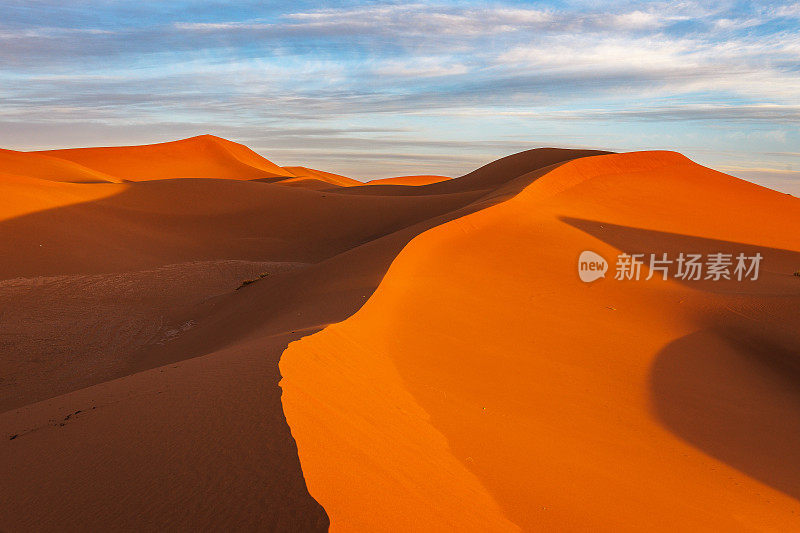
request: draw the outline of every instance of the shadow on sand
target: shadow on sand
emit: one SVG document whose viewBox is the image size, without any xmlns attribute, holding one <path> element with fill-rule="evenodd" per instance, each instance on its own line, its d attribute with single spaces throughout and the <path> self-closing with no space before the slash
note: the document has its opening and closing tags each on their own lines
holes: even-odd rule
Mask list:
<svg viewBox="0 0 800 533">
<path fill-rule="evenodd" d="M 672 259 L 679 253 L 728 253 L 763 254 L 758 281 L 676 281 L 683 286 L 706 293 L 701 317 L 691 317 L 698 323 L 698 331 L 673 341 L 657 354 L 650 373 L 651 400 L 654 413 L 664 426 L 691 445 L 758 480 L 800 500 L 800 346 L 800 280 L 791 274 L 800 266 L 799 252 L 616 225 L 603 222 L 563 217 L 563 221 L 627 253 L 667 253 Z M 613 278 L 613 264 L 608 271 Z"/>
</svg>

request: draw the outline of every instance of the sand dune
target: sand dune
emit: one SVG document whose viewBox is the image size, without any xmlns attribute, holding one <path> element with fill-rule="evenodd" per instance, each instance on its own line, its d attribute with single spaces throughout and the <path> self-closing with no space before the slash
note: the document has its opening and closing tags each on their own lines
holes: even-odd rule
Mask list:
<svg viewBox="0 0 800 533">
<path fill-rule="evenodd" d="M 111 182 L 119 182 L 120 180 L 102 172 L 88 168 L 77 163 L 41 154 L 0 149 L 0 176 L 9 177 L 27 177 L 53 181 L 80 183 Z"/>
<path fill-rule="evenodd" d="M 298 446 L 308 488 L 342 530 L 376 529 L 386 522 L 410 527 L 421 510 L 452 509 L 452 491 L 437 491 L 434 484 L 455 458 L 504 512 L 494 525 L 504 529 L 503 518 L 526 530 L 791 529 L 797 522 L 800 471 L 780 471 L 800 434 L 786 409 L 800 405 L 800 393 L 781 368 L 796 356 L 800 319 L 791 311 L 800 296 L 800 286 L 790 272 L 800 259 L 800 238 L 783 228 L 796 225 L 800 216 L 797 200 L 699 167 L 676 153 L 635 153 L 576 159 L 549 172 L 509 201 L 441 225 L 418 236 L 398 255 L 375 294 L 354 317 L 292 344 L 281 359 L 284 408 Z M 581 250 L 592 249 L 610 257 L 619 251 L 672 250 L 679 243 L 694 251 L 760 250 L 770 270 L 744 294 L 730 287 L 689 286 L 657 281 L 625 284 L 608 279 L 587 287 L 576 279 L 576 259 Z M 676 351 L 687 366 L 662 361 Z M 740 215 L 758 206 L 758 220 Z M 729 458 L 750 455 L 750 465 Z M 376 438 L 352 439 L 353 431 Z M 697 208 L 698 204 L 717 214 L 713 218 Z M 692 374 L 699 365 L 704 379 Z M 784 354 L 780 369 L 773 365 Z"/>
<path fill-rule="evenodd" d="M 92 169 L 126 180 L 137 181 L 171 178 L 200 177 L 239 179 L 253 179 L 289 176 L 293 175 L 244 146 L 212 135 L 202 135 L 182 140 L 141 146 L 88 148 L 41 151 L 36 153 L 71 161 Z"/>
<path fill-rule="evenodd" d="M 794 414 L 800 402 L 796 381 L 799 281 L 798 200 L 698 166 L 671 152 L 614 153 L 539 148 L 500 159 L 460 178 L 428 183 L 426 178 L 364 183 L 304 167 L 280 168 L 242 146 L 209 135 L 157 145 L 12 154 L 0 173 L 0 246 L 16 252 L 0 265 L 0 346 L 0 436 L 0 493 L 0 529 L 13 531 L 215 529 L 276 530 L 587 530 L 791 530 L 800 513 Z M 577 255 L 586 248 L 597 252 L 758 251 L 765 256 L 763 277 L 753 284 L 599 281 L 587 286 L 576 278 Z"/>
<path fill-rule="evenodd" d="M 282 167 L 289 171 L 299 179 L 288 178 L 279 182 L 282 184 L 297 184 L 306 181 L 312 181 L 319 182 L 328 186 L 333 185 L 343 187 L 363 184 L 357 180 L 336 174 L 300 166 L 295 166 L 291 167 Z"/>
<path fill-rule="evenodd" d="M 0 173 L 0 221 L 8 220 L 35 212 L 89 202 L 116 194 L 126 189 L 126 185 L 111 183 L 97 184 L 73 183 L 9 174 Z M 29 236 L 20 236 L 32 245 L 38 245 L 40 235 Z M 14 261 L 13 257 L 6 256 L 6 261 Z"/>
<path fill-rule="evenodd" d="M 415 186 L 431 184 L 451 179 L 451 177 L 434 175 L 410 175 L 370 180 L 366 183 L 371 184 L 394 185 L 411 185 Z"/>
<path fill-rule="evenodd" d="M 285 166 L 284 169 L 293 173 L 297 178 L 287 178 L 276 182 L 283 185 L 298 186 L 320 190 L 329 190 L 336 187 L 350 187 L 368 185 L 397 185 L 416 186 L 432 184 L 451 179 L 445 176 L 429 175 L 402 176 L 370 180 L 363 182 L 340 175 L 299 166 Z"/>
</svg>

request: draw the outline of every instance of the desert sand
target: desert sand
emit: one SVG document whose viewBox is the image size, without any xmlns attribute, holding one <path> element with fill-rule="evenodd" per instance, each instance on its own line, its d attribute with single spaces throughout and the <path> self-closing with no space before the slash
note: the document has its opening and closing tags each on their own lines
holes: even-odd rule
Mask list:
<svg viewBox="0 0 800 533">
<path fill-rule="evenodd" d="M 293 167 L 284 167 L 284 169 L 290 172 L 297 177 L 284 179 L 279 182 L 284 185 L 303 185 L 315 188 L 334 188 L 330 186 L 342 187 L 363 185 L 363 183 L 351 178 L 341 175 L 300 166 Z"/>
<path fill-rule="evenodd" d="M 789 531 L 800 525 L 799 423 L 800 279 L 791 274 L 800 268 L 800 200 L 703 167 L 674 152 L 611 153 L 587 150 L 535 149 L 503 158 L 456 179 L 431 175 L 362 182 L 343 176 L 300 166 L 281 167 L 241 145 L 210 135 L 155 145 L 27 152 L 0 151 L 0 244 L 9 252 L 0 267 L 0 531 L 144 530 L 449 531 L 628 530 Z M 758 281 L 617 281 L 612 275 L 588 285 L 577 279 L 577 256 L 586 249 L 613 259 L 619 252 L 761 253 L 764 257 Z"/>
<path fill-rule="evenodd" d="M 392 184 L 399 185 L 412 185 L 414 186 L 431 184 L 451 179 L 451 177 L 435 175 L 413 175 L 409 176 L 402 176 L 369 180 L 367 184 L 377 184 L 388 185 Z"/>
</svg>

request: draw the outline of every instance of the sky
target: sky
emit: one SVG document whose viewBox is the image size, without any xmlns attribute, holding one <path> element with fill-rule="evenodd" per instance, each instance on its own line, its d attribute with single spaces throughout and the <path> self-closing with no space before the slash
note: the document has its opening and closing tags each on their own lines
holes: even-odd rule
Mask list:
<svg viewBox="0 0 800 533">
<path fill-rule="evenodd" d="M 458 176 L 506 154 L 543 146 L 595 148 L 616 151 L 663 149 L 678 151 L 702 164 L 800 197 L 800 2 L 458 2 L 420 3 L 368 2 L 281 2 L 113 1 L 0 1 L 0 147 L 20 150 L 159 142 L 209 133 L 243 143 L 280 165 L 306 165 L 362 179 L 428 173 Z"/>
</svg>

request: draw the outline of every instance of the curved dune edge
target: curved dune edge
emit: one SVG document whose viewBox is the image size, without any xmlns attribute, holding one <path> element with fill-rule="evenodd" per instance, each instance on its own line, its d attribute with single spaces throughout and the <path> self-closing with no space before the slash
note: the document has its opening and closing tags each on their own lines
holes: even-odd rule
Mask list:
<svg viewBox="0 0 800 533">
<path fill-rule="evenodd" d="M 773 467 L 790 448 L 776 443 L 763 449 L 774 457 L 766 465 L 735 462 L 738 447 L 752 443 L 730 436 L 747 429 L 724 425 L 746 406 L 764 415 L 757 428 L 762 442 L 776 434 L 797 443 L 800 429 L 784 429 L 786 412 L 769 406 L 800 401 L 797 388 L 786 390 L 785 377 L 771 373 L 751 346 L 766 338 L 781 338 L 790 349 L 799 346 L 800 319 L 791 310 L 800 293 L 790 269 L 800 257 L 800 238 L 791 230 L 800 224 L 800 201 L 705 168 L 671 152 L 644 152 L 577 159 L 553 169 L 510 200 L 427 230 L 405 246 L 368 302 L 349 319 L 290 344 L 280 361 L 283 408 L 296 443 L 309 492 L 327 511 L 333 531 L 420 528 L 559 530 L 787 530 L 797 523 L 800 505 L 791 485 L 800 472 L 780 473 Z M 759 250 L 770 267 L 744 294 L 737 285 L 685 285 L 655 280 L 625 283 L 607 280 L 584 286 L 575 275 L 577 255 L 588 248 L 612 259 L 620 251 L 719 252 Z M 728 370 L 724 383 L 704 389 L 663 361 L 673 343 L 715 323 L 735 328 L 741 342 L 725 338 L 726 357 L 751 361 Z M 678 426 L 675 420 L 692 420 L 704 405 L 713 405 L 718 419 Z M 681 343 L 685 352 L 700 360 L 711 346 L 706 342 Z M 722 387 L 731 401 L 720 405 L 713 397 Z M 719 433 L 696 435 L 709 422 Z"/>
<path fill-rule="evenodd" d="M 421 528 L 433 531 L 512 531 L 518 529 L 508 519 L 480 481 L 451 454 L 446 439 L 429 421 L 429 416 L 408 391 L 389 357 L 360 350 L 350 342 L 339 324 L 327 327 L 321 343 L 315 334 L 292 344 L 281 357 L 282 403 L 300 454 L 302 468 L 310 491 L 332 519 L 332 530 L 373 531 L 409 531 Z M 337 355 L 348 354 L 346 361 L 337 361 Z M 370 378 L 371 384 L 361 382 L 366 377 Z"/>
</svg>

